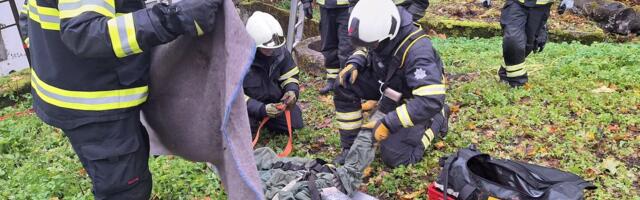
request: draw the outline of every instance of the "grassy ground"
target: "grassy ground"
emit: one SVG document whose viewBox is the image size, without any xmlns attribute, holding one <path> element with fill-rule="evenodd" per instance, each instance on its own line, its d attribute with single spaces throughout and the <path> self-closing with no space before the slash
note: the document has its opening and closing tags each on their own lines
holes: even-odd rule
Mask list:
<svg viewBox="0 0 640 200">
<path fill-rule="evenodd" d="M 424 191 L 439 171 L 438 158 L 470 144 L 477 144 L 480 149 L 497 157 L 521 160 L 562 169 L 578 174 L 595 183 L 600 189 L 586 194 L 589 199 L 639 199 L 640 183 L 640 87 L 640 44 L 595 44 L 588 46 L 577 44 L 549 44 L 543 53 L 530 56 L 528 61 L 531 78 L 529 87 L 513 90 L 498 82 L 494 72 L 501 62 L 500 39 L 474 39 L 450 38 L 446 40 L 436 39 L 434 43 L 445 62 L 449 86 L 447 100 L 454 110 L 450 132 L 445 141 L 428 149 L 422 162 L 415 165 L 393 169 L 382 166 L 379 160 L 375 161 L 362 189 L 382 199 L 426 199 Z M 34 115 L 12 117 L 0 123 L 0 199 L 87 199 L 91 196 L 89 180 L 63 134 L 58 130 L 43 124 Z M 322 79 L 302 74 L 304 84 L 300 102 L 305 114 L 306 127 L 296 133 L 294 156 L 318 157 L 330 160 L 336 155 L 339 141 L 333 118 L 332 96 L 316 94 Z M 207 170 L 205 164 L 194 164 L 175 157 L 159 157 L 149 160 L 154 179 L 153 195 L 157 199 L 219 199 L 225 197 L 218 179 Z M 0 116 L 27 110 L 31 103 L 29 95 L 24 95 L 26 99 L 13 106 L 0 109 Z M 282 149 L 286 139 L 284 135 L 272 136 L 266 134 L 260 144 Z"/>
</svg>

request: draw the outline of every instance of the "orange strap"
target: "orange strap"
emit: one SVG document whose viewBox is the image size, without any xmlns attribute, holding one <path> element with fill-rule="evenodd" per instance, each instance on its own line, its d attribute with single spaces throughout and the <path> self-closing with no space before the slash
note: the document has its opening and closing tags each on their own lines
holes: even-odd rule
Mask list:
<svg viewBox="0 0 640 200">
<path fill-rule="evenodd" d="M 26 111 L 13 113 L 14 114 L 9 114 L 4 116 L 0 116 L 0 121 L 3 121 L 9 118 L 22 116 L 34 113 L 34 111 L 32 108 L 27 110 Z"/>
<path fill-rule="evenodd" d="M 286 157 L 293 151 L 292 138 L 291 116 L 289 109 L 288 111 L 288 109 L 284 111 L 284 112 L 287 125 L 288 131 L 289 136 L 287 144 L 283 151 L 279 155 L 278 153 L 278 157 Z M 266 123 L 269 119 L 269 117 L 264 117 L 260 124 L 255 137 L 252 142 L 253 148 L 256 145 L 259 139 L 261 130 Z"/>
</svg>

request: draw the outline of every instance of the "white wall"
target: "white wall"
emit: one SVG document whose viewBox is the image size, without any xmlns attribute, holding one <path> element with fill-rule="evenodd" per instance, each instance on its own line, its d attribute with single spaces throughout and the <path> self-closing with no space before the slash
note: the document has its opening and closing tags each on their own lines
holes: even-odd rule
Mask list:
<svg viewBox="0 0 640 200">
<path fill-rule="evenodd" d="M 12 27 L 6 28 L 1 31 L 3 41 L 2 41 L 7 51 L 8 59 L 4 61 L 0 61 L 0 76 L 6 75 L 12 71 L 18 71 L 25 68 L 28 68 L 29 66 L 25 52 L 22 46 L 22 42 L 19 34 L 17 25 Z M 0 24 L 10 25 L 15 23 L 12 12 L 9 2 L 0 3 Z M 24 1 L 22 0 L 10 0 L 12 1 L 16 1 L 16 4 L 20 10 L 21 9 Z"/>
</svg>

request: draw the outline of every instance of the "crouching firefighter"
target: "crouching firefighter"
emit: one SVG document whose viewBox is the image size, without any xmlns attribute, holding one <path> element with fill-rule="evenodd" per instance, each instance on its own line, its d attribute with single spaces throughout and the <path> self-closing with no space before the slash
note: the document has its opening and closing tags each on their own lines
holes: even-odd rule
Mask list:
<svg viewBox="0 0 640 200">
<path fill-rule="evenodd" d="M 498 73 L 500 80 L 507 83 L 512 87 L 522 86 L 528 82 L 527 68 L 525 58 L 532 52 L 537 53 L 541 52 L 544 48 L 548 38 L 548 31 L 546 23 L 550 14 L 551 5 L 553 4 L 553 0 L 507 0 L 502 9 L 500 22 L 503 33 L 503 51 L 504 65 L 499 68 Z M 573 0 L 562 0 L 557 10 L 559 14 L 563 14 L 565 10 L 573 8 Z M 484 5 L 490 6 L 490 0 L 483 0 Z"/>
<path fill-rule="evenodd" d="M 272 15 L 262 12 L 256 11 L 248 20 L 246 26 L 247 31 L 256 42 L 258 49 L 250 69 L 244 80 L 243 85 L 252 131 L 255 132 L 262 119 L 269 118 L 266 124 L 267 129 L 276 132 L 284 133 L 288 131 L 287 122 L 283 113 L 286 108 L 291 112 L 291 127 L 294 129 L 299 129 L 303 127 L 303 122 L 301 110 L 296 104 L 299 94 L 299 81 L 298 79 L 299 69 L 294 62 L 290 53 L 283 46 L 285 42 L 283 31 L 278 21 Z"/>
<path fill-rule="evenodd" d="M 222 4 L 222 0 L 183 0 L 171 5 L 158 4 L 146 9 L 143 1 L 47 0 L 28 0 L 28 32 L 31 61 L 31 85 L 33 97 L 33 106 L 39 118 L 48 124 L 61 129 L 69 140 L 82 165 L 91 179 L 93 186 L 92 191 L 95 199 L 149 199 L 152 187 L 152 178 L 148 168 L 149 146 L 148 135 L 139 118 L 141 105 L 147 101 L 151 48 L 169 42 L 182 35 L 196 37 L 213 31 L 216 14 Z"/>
<path fill-rule="evenodd" d="M 334 101 L 343 152 L 335 160 L 336 164 L 341 164 L 357 133 L 363 128 L 373 129 L 377 141 L 381 141 L 381 150 L 382 162 L 391 167 L 415 163 L 422 159 L 426 145 L 429 145 L 434 136 L 444 135 L 447 131 L 448 109 L 445 104 L 445 86 L 442 61 L 421 27 L 412 23 L 412 15 L 401 7 L 396 7 L 391 0 L 368 0 L 357 3 L 350 16 L 349 30 L 353 44 L 367 50 L 356 50 L 338 76 L 339 85 L 336 89 Z M 384 115 L 381 119 L 362 125 L 363 117 L 360 103 L 362 99 L 371 100 L 379 99 L 378 107 L 373 116 Z"/>
</svg>

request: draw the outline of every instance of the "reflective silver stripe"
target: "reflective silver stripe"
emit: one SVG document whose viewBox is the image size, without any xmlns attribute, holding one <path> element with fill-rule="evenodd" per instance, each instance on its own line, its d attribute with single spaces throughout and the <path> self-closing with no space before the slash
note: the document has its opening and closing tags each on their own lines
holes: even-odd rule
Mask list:
<svg viewBox="0 0 640 200">
<path fill-rule="evenodd" d="M 358 111 L 348 112 L 336 112 L 336 116 L 337 120 L 342 120 L 349 121 L 359 119 L 363 118 L 362 117 L 362 110 L 356 110 Z"/>
<path fill-rule="evenodd" d="M 126 55 L 129 55 L 133 53 L 133 51 L 128 41 L 127 40 L 127 34 L 125 26 L 125 21 L 124 17 L 118 17 L 116 18 L 115 18 L 118 28 L 118 32 L 120 39 L 120 43 L 123 50 Z"/>
<path fill-rule="evenodd" d="M 38 23 L 39 23 L 42 29 L 51 30 L 60 30 L 60 21 L 59 16 L 58 18 L 59 13 L 57 9 L 53 8 L 38 6 L 35 0 L 30 0 L 28 3 L 28 14 L 29 18 Z"/>
<path fill-rule="evenodd" d="M 109 17 L 115 17 L 116 12 L 115 11 L 115 5 L 113 0 L 59 0 L 58 4 L 58 8 L 60 11 L 60 18 L 64 19 L 65 18 L 69 18 L 77 16 L 85 12 L 94 12 Z"/>
<path fill-rule="evenodd" d="M 335 69 L 327 68 L 326 70 L 328 74 L 335 74 L 339 73 L 340 69 Z"/>
<path fill-rule="evenodd" d="M 32 78 L 32 83 L 36 86 L 38 91 L 44 95 L 50 98 L 69 103 L 85 104 L 92 105 L 106 104 L 113 103 L 128 102 L 137 100 L 142 99 L 147 97 L 147 92 L 141 93 L 122 96 L 101 97 L 97 98 L 85 98 L 71 97 L 59 95 L 48 91 L 39 85 L 38 81 L 34 78 Z"/>
<path fill-rule="evenodd" d="M 359 121 L 349 122 L 344 122 L 338 121 L 337 123 L 338 129 L 345 130 L 352 130 L 356 129 L 361 128 L 362 124 L 362 120 L 357 120 Z"/>
</svg>

